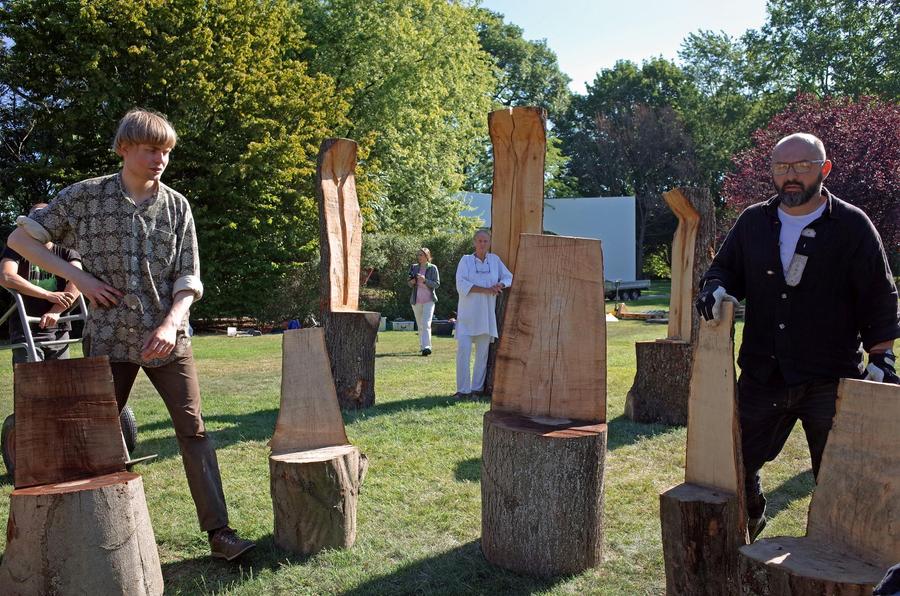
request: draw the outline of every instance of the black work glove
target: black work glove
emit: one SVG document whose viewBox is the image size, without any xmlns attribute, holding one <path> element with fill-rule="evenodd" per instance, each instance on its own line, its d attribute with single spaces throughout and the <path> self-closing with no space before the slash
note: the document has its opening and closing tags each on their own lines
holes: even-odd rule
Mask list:
<svg viewBox="0 0 900 596">
<path fill-rule="evenodd" d="M 893 596 L 900 593 L 900 563 L 891 567 L 881 581 L 875 588 L 873 592 L 873 596 Z"/>
<path fill-rule="evenodd" d="M 710 321 L 714 319 L 718 321 L 722 302 L 726 300 L 738 305 L 738 301 L 733 297 L 727 294 L 726 289 L 716 280 L 708 280 L 698 294 L 695 302 L 695 306 L 700 314 L 706 321 Z"/>
<path fill-rule="evenodd" d="M 895 367 L 895 357 L 892 350 L 886 350 L 886 351 L 873 354 L 869 354 L 868 365 L 866 368 L 866 375 L 863 379 L 877 382 L 895 384 L 900 384 L 900 377 L 897 375 Z"/>
</svg>

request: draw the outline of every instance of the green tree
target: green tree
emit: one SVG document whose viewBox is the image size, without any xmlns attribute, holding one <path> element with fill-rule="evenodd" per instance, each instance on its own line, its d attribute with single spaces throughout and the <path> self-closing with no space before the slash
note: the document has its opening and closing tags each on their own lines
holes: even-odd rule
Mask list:
<svg viewBox="0 0 900 596">
<path fill-rule="evenodd" d="M 136 104 L 166 112 L 181 136 L 164 180 L 189 198 L 197 221 L 206 294 L 195 310 L 199 316 L 262 315 L 291 308 L 271 302 L 295 270 L 314 255 L 317 242 L 317 215 L 312 187 L 318 143 L 343 121 L 346 105 L 336 99 L 331 79 L 325 75 L 310 75 L 297 53 L 307 45 L 294 5 L 285 0 L 252 1 L 234 0 L 79 0 L 12 0 L 2 4 L 0 34 L 7 42 L 0 71 L 0 121 L 3 141 L 0 177 L 8 215 L 78 179 L 113 172 L 119 163 L 109 147 L 118 118 Z"/>
<path fill-rule="evenodd" d="M 338 133 L 359 140 L 363 154 L 358 171 L 358 184 L 369 230 L 427 230 L 450 227 L 460 208 L 450 197 L 461 188 L 464 164 L 473 159 L 486 126 L 486 117 L 494 87 L 489 58 L 479 47 L 474 13 L 460 2 L 443 0 L 386 0 L 378 2 L 363 0 L 297 0 L 303 9 L 302 22 L 313 45 L 303 53 L 316 71 L 330 75 L 349 103 L 348 122 Z"/>
<path fill-rule="evenodd" d="M 547 110 L 549 122 L 547 140 L 545 196 L 573 196 L 576 192 L 574 180 L 567 173 L 568 158 L 561 150 L 561 142 L 553 128 L 553 121 L 564 114 L 570 102 L 572 95 L 568 88 L 570 78 L 560 70 L 556 55 L 548 46 L 545 40 L 526 40 L 522 29 L 517 25 L 505 22 L 503 15 L 483 8 L 474 8 L 478 21 L 477 30 L 481 48 L 491 56 L 495 83 L 492 99 L 494 109 L 523 106 L 538 106 Z M 466 188 L 478 192 L 491 192 L 493 176 L 493 158 L 486 127 L 483 137 L 484 148 L 476 154 L 477 159 L 467 166 Z"/>
<path fill-rule="evenodd" d="M 769 0 L 767 7 L 768 17 L 765 25 L 758 30 L 751 30 L 742 38 L 752 72 L 748 82 L 759 89 L 793 98 L 797 93 L 814 93 L 820 95 L 876 95 L 886 99 L 900 100 L 900 3 L 882 0 Z"/>
</svg>

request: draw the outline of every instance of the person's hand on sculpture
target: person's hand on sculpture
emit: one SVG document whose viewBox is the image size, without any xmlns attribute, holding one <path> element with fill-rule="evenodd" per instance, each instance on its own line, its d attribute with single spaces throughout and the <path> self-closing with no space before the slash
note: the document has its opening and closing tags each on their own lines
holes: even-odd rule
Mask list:
<svg viewBox="0 0 900 596">
<path fill-rule="evenodd" d="M 736 299 L 728 294 L 726 289 L 716 280 L 708 280 L 698 294 L 695 305 L 700 315 L 707 321 L 716 320 L 720 319 L 721 306 L 722 302 L 727 301 L 738 304 Z"/>
</svg>

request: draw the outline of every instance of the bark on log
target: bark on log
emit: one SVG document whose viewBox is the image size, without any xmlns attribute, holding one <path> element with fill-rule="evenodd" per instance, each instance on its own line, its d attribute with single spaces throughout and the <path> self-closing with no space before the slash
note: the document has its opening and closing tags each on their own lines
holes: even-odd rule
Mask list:
<svg viewBox="0 0 900 596">
<path fill-rule="evenodd" d="M 758 541 L 740 549 L 740 577 L 743 594 L 749 596 L 761 595 L 810 596 L 870 596 L 876 584 L 882 579 L 889 565 L 879 566 L 863 560 L 832 543 L 822 543 L 807 538 L 779 537 Z"/>
<path fill-rule="evenodd" d="M 606 452 L 607 425 L 569 421 L 564 425 L 550 424 L 554 419 L 538 419 L 500 412 L 490 411 L 485 414 L 482 467 L 482 550 L 488 562 L 518 573 L 545 577 L 579 572 L 599 564 L 602 557 L 604 464 Z"/>
<path fill-rule="evenodd" d="M 6 549 L 0 569 L 0 593 L 7 595 L 59 594 L 112 595 L 154 595 L 163 593 L 163 580 L 159 559 L 140 476 L 126 471 L 83 480 L 14 490 L 11 494 Z"/>
<path fill-rule="evenodd" d="M 333 447 L 270 456 L 270 483 L 274 514 L 274 541 L 278 547 L 298 554 L 312 554 L 324 548 L 348 548 L 355 543 L 357 499 L 368 465 L 367 458 L 354 446 L 342 445 Z"/>
<path fill-rule="evenodd" d="M 359 409 L 373 406 L 375 399 L 375 346 L 381 314 L 376 312 L 356 311 L 354 312 L 334 312 L 326 313 L 324 324 L 326 343 L 339 404 L 342 409 Z"/>
<path fill-rule="evenodd" d="M 693 358 L 693 345 L 683 341 L 656 340 L 635 342 L 637 368 L 633 384 L 626 397 L 625 414 L 631 420 L 643 423 L 659 423 L 669 425 L 687 425 L 688 399 Z"/>
<path fill-rule="evenodd" d="M 659 423 L 671 425 L 685 425 L 687 421 L 687 406 L 690 378 L 693 359 L 692 346 L 696 345 L 700 318 L 693 305 L 700 278 L 708 269 L 714 255 L 716 228 L 714 206 L 707 191 L 699 189 L 676 188 L 662 195 L 679 221 L 673 240 L 672 257 L 672 290 L 670 299 L 668 337 L 662 341 L 636 343 L 637 365 L 634 382 L 626 398 L 625 415 L 632 420 L 644 423 Z"/>
<path fill-rule="evenodd" d="M 739 548 L 745 544 L 747 538 L 737 530 L 744 527 L 738 495 L 720 490 L 686 483 L 674 487 L 660 494 L 660 515 L 666 574 L 666 593 L 671 596 L 690 595 L 703 595 L 714 596 L 739 594 Z"/>
</svg>

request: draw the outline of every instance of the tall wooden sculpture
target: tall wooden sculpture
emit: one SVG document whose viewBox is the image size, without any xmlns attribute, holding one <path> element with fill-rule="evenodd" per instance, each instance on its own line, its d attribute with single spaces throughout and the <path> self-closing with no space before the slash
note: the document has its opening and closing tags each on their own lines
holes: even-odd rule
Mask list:
<svg viewBox="0 0 900 596">
<path fill-rule="evenodd" d="M 357 145 L 353 140 L 332 138 L 324 141 L 320 149 L 317 167 L 317 192 L 319 205 L 322 308 L 328 351 L 339 402 L 342 408 L 351 409 L 369 407 L 374 403 L 374 357 L 380 313 L 359 311 L 360 264 L 362 241 L 362 222 L 355 184 L 355 172 Z"/>
<path fill-rule="evenodd" d="M 17 364 L 15 368 L 16 449 L 15 490 L 11 493 L 6 548 L 0 568 L 0 594 L 119 594 L 154 595 L 163 593 L 162 573 L 140 475 L 125 471 L 125 457 L 111 371 L 106 357 Z"/>
<path fill-rule="evenodd" d="M 492 407 L 484 416 L 482 471 L 482 551 L 491 563 L 521 573 L 543 576 L 576 573 L 600 563 L 602 550 L 603 472 L 606 448 L 606 346 L 602 254 L 599 240 L 521 234 L 517 278 L 510 291 L 504 336 L 499 348 Z"/>
<path fill-rule="evenodd" d="M 367 467 L 367 457 L 347 441 L 326 351 L 324 332 L 320 327 L 284 332 L 281 401 L 275 430 L 270 443 L 270 488 L 274 513 L 274 541 L 278 547 L 298 554 L 312 554 L 324 548 L 348 548 L 355 542 L 357 498 Z"/>
<path fill-rule="evenodd" d="M 515 276 L 518 259 L 518 246 L 520 233 L 543 234 L 544 171 L 546 148 L 546 112 L 542 108 L 530 107 L 518 107 L 498 110 L 490 113 L 488 117 L 489 134 L 492 142 L 494 161 L 491 215 L 492 250 Z M 490 349 L 484 391 L 490 395 L 493 389 L 497 343 L 493 342 Z M 506 296 L 502 293 L 497 299 L 496 309 L 498 328 L 502 334 Z"/>
<path fill-rule="evenodd" d="M 635 343 L 637 367 L 633 384 L 626 398 L 625 415 L 638 422 L 683 425 L 687 423 L 687 408 L 694 347 L 697 341 L 699 318 L 693 305 L 700 277 L 706 272 L 714 255 L 715 229 L 715 216 L 713 204 L 706 190 L 677 188 L 663 194 L 664 199 L 679 220 L 673 241 L 671 258 L 672 280 L 668 333 L 665 339 Z"/>
<path fill-rule="evenodd" d="M 660 494 L 660 514 L 666 572 L 667 595 L 735 595 L 739 593 L 738 570 L 738 549 L 748 542 L 743 503 L 743 476 L 735 385 L 733 326 L 733 304 L 725 303 L 722 307 L 721 320 L 701 323 L 690 385 L 685 482 Z"/>
<path fill-rule="evenodd" d="M 780 537 L 763 539 L 741 548 L 740 565 L 742 588 L 745 594 L 784 594 L 807 596 L 824 594 L 845 595 L 869 595 L 890 566 L 900 561 L 900 447 L 896 423 L 900 418 L 900 386 L 844 379 L 840 382 L 838 410 L 829 436 L 809 510 L 806 537 Z"/>
</svg>

